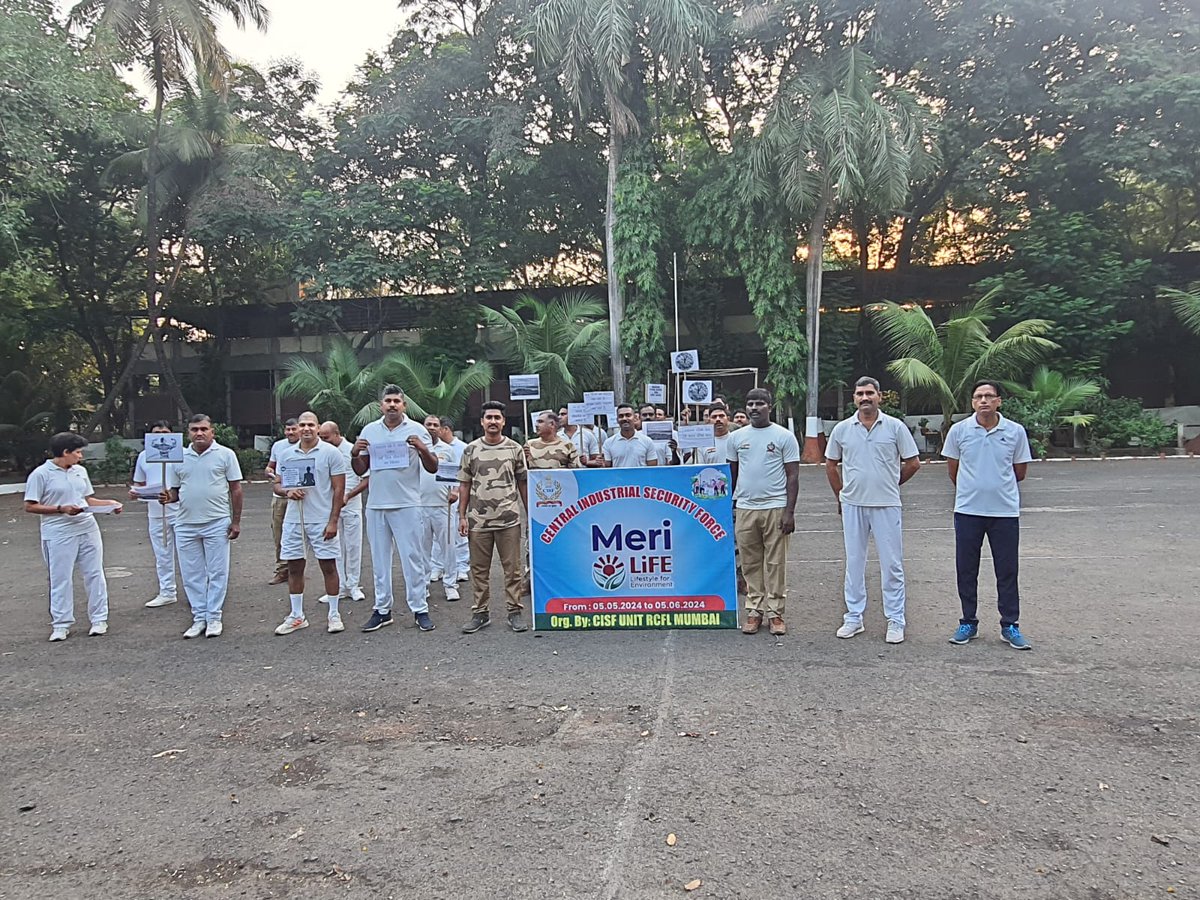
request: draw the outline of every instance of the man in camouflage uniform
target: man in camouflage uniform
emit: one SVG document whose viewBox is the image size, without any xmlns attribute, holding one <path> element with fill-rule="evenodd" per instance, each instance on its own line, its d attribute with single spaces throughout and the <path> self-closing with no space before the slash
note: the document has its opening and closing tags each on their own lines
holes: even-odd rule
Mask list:
<svg viewBox="0 0 1200 900">
<path fill-rule="evenodd" d="M 558 430 L 560 420 L 558 414 L 549 410 L 542 413 L 537 422 L 537 436 L 526 443 L 524 449 L 527 466 L 532 469 L 547 468 L 578 468 L 582 465 L 576 445 L 572 442 L 563 438 Z"/>
<path fill-rule="evenodd" d="M 472 619 L 463 629 L 463 633 L 473 633 L 490 624 L 490 573 L 493 555 L 498 553 L 504 573 L 508 625 L 516 632 L 527 631 L 527 625 L 521 620 L 523 579 L 521 509 L 527 507 L 527 469 L 524 452 L 520 445 L 502 434 L 506 419 L 504 403 L 489 401 L 482 404 L 483 437 L 469 444 L 463 454 L 459 471 L 459 532 L 468 537 L 473 595 Z"/>
</svg>

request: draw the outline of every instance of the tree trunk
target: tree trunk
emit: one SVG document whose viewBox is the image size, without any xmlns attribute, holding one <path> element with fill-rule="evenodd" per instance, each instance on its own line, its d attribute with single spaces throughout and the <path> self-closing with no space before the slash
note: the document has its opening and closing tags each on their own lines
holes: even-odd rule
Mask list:
<svg viewBox="0 0 1200 900">
<path fill-rule="evenodd" d="M 624 355 L 621 347 L 620 328 L 624 313 L 624 301 L 622 287 L 616 271 L 614 232 L 616 218 L 615 207 L 615 193 L 621 146 L 616 126 L 610 117 L 609 131 L 608 172 L 606 189 L 605 238 L 612 380 L 616 402 L 626 401 L 626 369 Z"/>
<path fill-rule="evenodd" d="M 828 197 L 823 195 L 814 211 L 809 233 L 806 267 L 806 334 L 808 345 L 805 436 L 802 457 L 803 462 L 820 462 L 823 456 L 825 441 L 818 405 L 820 384 L 819 373 L 820 309 L 822 288 L 824 232 L 829 205 Z"/>
</svg>

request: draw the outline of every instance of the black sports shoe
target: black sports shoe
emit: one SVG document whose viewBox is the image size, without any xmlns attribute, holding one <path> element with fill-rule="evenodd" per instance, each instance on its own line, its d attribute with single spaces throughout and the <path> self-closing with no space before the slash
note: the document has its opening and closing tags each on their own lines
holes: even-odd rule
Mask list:
<svg viewBox="0 0 1200 900">
<path fill-rule="evenodd" d="M 475 613 L 469 623 L 463 626 L 462 632 L 468 634 L 474 633 L 481 629 L 490 625 L 490 615 Z"/>
<path fill-rule="evenodd" d="M 415 621 L 421 631 L 426 632 L 434 630 L 435 626 L 428 612 L 419 612 L 414 614 Z"/>
<path fill-rule="evenodd" d="M 377 611 L 373 611 L 371 616 L 362 629 L 363 632 L 374 632 L 385 626 L 390 626 L 393 622 L 393 618 L 391 612 L 383 613 Z"/>
<path fill-rule="evenodd" d="M 528 626 L 521 620 L 521 613 L 514 612 L 507 616 L 507 621 L 509 626 L 513 632 L 524 632 L 528 630 Z"/>
</svg>

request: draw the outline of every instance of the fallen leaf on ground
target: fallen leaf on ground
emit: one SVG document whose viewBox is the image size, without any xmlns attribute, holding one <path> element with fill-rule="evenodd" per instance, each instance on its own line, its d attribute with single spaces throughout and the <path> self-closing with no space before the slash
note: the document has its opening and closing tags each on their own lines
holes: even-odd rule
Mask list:
<svg viewBox="0 0 1200 900">
<path fill-rule="evenodd" d="M 695 879 L 684 885 L 684 890 L 690 892 L 697 890 L 702 884 L 702 879 Z"/>
</svg>

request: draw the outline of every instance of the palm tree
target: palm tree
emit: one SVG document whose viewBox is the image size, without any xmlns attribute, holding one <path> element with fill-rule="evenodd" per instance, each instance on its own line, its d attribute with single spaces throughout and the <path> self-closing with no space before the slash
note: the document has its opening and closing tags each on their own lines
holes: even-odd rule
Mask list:
<svg viewBox="0 0 1200 900">
<path fill-rule="evenodd" d="M 609 338 L 613 388 L 618 400 L 626 400 L 626 375 L 620 333 L 624 310 L 623 288 L 617 276 L 614 231 L 616 220 L 614 198 L 624 139 L 640 131 L 644 110 L 644 55 L 652 56 L 661 69 L 675 69 L 712 33 L 717 16 L 709 0 L 547 0 L 533 9 L 532 26 L 536 48 L 545 60 L 558 63 L 567 88 L 582 110 L 594 79 L 601 86 L 608 118 L 608 173 L 605 203 L 605 243 L 608 290 Z"/>
<path fill-rule="evenodd" d="M 891 302 L 874 305 L 869 310 L 894 358 L 887 368 L 906 390 L 939 403 L 942 410 L 942 433 L 948 432 L 954 412 L 970 408 L 970 393 L 975 382 L 984 378 L 1010 379 L 1018 377 L 1059 347 L 1044 336 L 1054 324 L 1044 319 L 1031 319 L 1015 324 L 994 339 L 989 336 L 989 324 L 996 317 L 993 304 L 998 288 L 952 316 L 945 324 L 935 325 L 920 305 L 904 306 Z"/>
<path fill-rule="evenodd" d="M 1162 288 L 1161 294 L 1171 300 L 1174 311 L 1184 326 L 1194 333 L 1200 336 L 1200 288 L 1190 291 L 1184 291 L 1172 288 Z"/>
<path fill-rule="evenodd" d="M 1067 412 L 1077 410 L 1086 401 L 1100 394 L 1101 388 L 1097 382 L 1088 378 L 1070 378 L 1044 365 L 1039 365 L 1033 372 L 1028 386 L 1006 381 L 1004 385 L 1011 395 L 1038 405 L 1051 407 L 1060 424 L 1089 425 L 1095 417 L 1089 414 L 1072 414 Z"/>
<path fill-rule="evenodd" d="M 770 112 L 753 158 L 751 192 L 762 200 L 777 182 L 784 204 L 809 217 L 806 268 L 806 334 L 808 346 L 805 461 L 816 461 L 820 457 L 818 420 L 820 315 L 825 234 L 835 214 L 852 205 L 867 205 L 884 212 L 900 208 L 907 196 L 910 178 L 918 174 L 931 155 L 913 96 L 906 90 L 884 84 L 871 57 L 862 48 L 855 34 L 851 42 L 784 86 Z"/>
<path fill-rule="evenodd" d="M 224 90 L 231 67 L 227 51 L 217 38 L 215 13 L 224 13 L 241 29 L 248 20 L 264 31 L 270 15 L 261 0 L 81 0 L 70 10 L 69 21 L 73 27 L 90 28 L 99 45 L 114 44 L 109 51 L 114 63 L 134 59 L 146 69 L 154 90 L 153 127 L 145 160 L 147 272 L 147 332 L 111 392 L 83 430 L 89 434 L 105 416 L 126 385 L 147 341 L 152 337 L 161 351 L 162 341 L 160 314 L 164 298 L 159 286 L 159 184 L 162 168 L 160 142 L 166 93 L 172 88 L 187 84 L 192 70 L 219 90 Z M 166 362 L 164 353 L 159 353 L 160 367 Z"/>
<path fill-rule="evenodd" d="M 460 417 L 465 408 L 469 395 L 488 386 L 492 379 L 492 368 L 487 362 L 475 362 L 460 370 L 449 363 L 422 359 L 419 354 L 405 350 L 394 351 L 374 364 L 362 366 L 350 341 L 337 337 L 322 364 L 303 358 L 294 358 L 287 363 L 288 376 L 276 387 L 277 396 L 305 397 L 308 404 L 322 419 L 332 419 L 344 427 L 348 437 L 355 436 L 361 427 L 379 416 L 379 391 L 386 383 L 397 382 L 405 391 L 409 414 L 417 418 L 432 414 Z"/>
<path fill-rule="evenodd" d="M 502 359 L 512 372 L 540 374 L 542 399 L 549 405 L 557 406 L 579 398 L 584 390 L 590 389 L 602 377 L 609 350 L 604 339 L 610 323 L 603 318 L 604 305 L 583 292 L 573 292 L 551 301 L 543 301 L 529 295 L 521 295 L 510 308 L 498 310 L 481 307 L 481 316 L 485 327 L 484 342 L 490 354 Z"/>
</svg>

